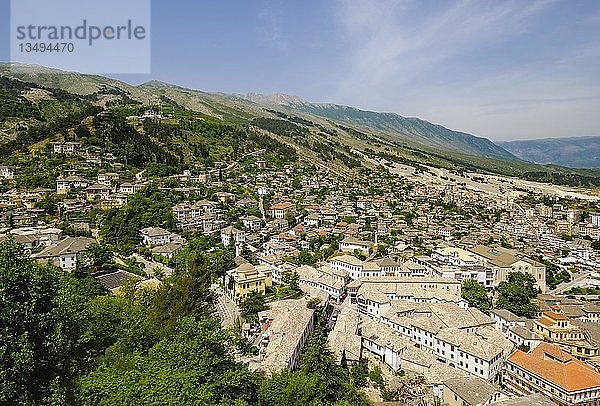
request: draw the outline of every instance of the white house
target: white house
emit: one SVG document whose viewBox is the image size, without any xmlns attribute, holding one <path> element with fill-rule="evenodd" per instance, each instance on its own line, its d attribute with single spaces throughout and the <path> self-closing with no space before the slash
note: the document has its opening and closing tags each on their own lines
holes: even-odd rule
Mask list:
<svg viewBox="0 0 600 406">
<path fill-rule="evenodd" d="M 17 172 L 17 168 L 9 166 L 0 166 L 0 179 L 5 179 L 9 180 L 14 178 Z"/>
<path fill-rule="evenodd" d="M 50 262 L 66 271 L 73 271 L 79 262 L 84 260 L 83 253 L 95 240 L 91 238 L 83 237 L 67 237 L 55 245 L 50 245 L 40 252 L 36 254 L 32 255 L 32 257 L 41 262 Z"/>
<path fill-rule="evenodd" d="M 142 243 L 147 246 L 153 246 L 167 244 L 172 241 L 172 233 L 160 227 L 147 227 L 140 231 L 142 238 Z"/>
<path fill-rule="evenodd" d="M 369 255 L 371 249 L 373 245 L 370 241 L 363 241 L 358 239 L 354 237 L 349 236 L 340 242 L 339 247 L 340 251 L 345 252 L 353 252 L 357 250 L 361 252 L 365 255 Z"/>
<path fill-rule="evenodd" d="M 120 180 L 119 179 L 119 174 L 115 173 L 102 173 L 98 174 L 97 179 L 98 183 L 104 184 L 107 185 L 111 185 L 112 182 Z"/>
<path fill-rule="evenodd" d="M 506 337 L 518 347 L 528 347 L 530 351 L 536 348 L 543 340 L 537 335 L 525 327 L 520 325 L 516 325 L 508 330 Z"/>
<path fill-rule="evenodd" d="M 228 246 L 233 242 L 237 246 L 245 243 L 246 239 L 246 232 L 239 230 L 232 226 L 221 229 L 221 238 L 223 245 Z"/>
<path fill-rule="evenodd" d="M 56 181 L 56 192 L 59 194 L 66 194 L 70 188 L 84 188 L 88 186 L 89 182 L 85 178 L 78 176 L 69 176 L 64 178 L 60 176 Z"/>
<path fill-rule="evenodd" d="M 490 311 L 490 317 L 496 321 L 495 328 L 506 336 L 508 335 L 508 331 L 512 328 L 518 325 L 523 327 L 526 326 L 526 319 L 518 316 L 508 310 L 504 309 L 494 309 Z"/>
<path fill-rule="evenodd" d="M 78 142 L 64 142 L 62 143 L 53 143 L 53 153 L 73 154 L 79 151 L 82 145 Z"/>
<path fill-rule="evenodd" d="M 252 231 L 257 231 L 261 229 L 262 227 L 262 220 L 259 218 L 255 216 L 246 216 L 242 218 L 242 222 L 245 228 L 246 228 Z"/>
<path fill-rule="evenodd" d="M 328 261 L 330 265 L 333 269 L 347 272 L 348 276 L 352 279 L 357 279 L 362 276 L 363 266 L 363 262 L 359 259 L 353 256 L 349 255 L 343 255 L 332 258 Z"/>
<path fill-rule="evenodd" d="M 311 286 L 329 294 L 330 297 L 339 303 L 344 293 L 344 282 L 331 273 L 333 270 L 328 267 L 322 267 L 318 269 L 308 265 L 304 265 L 299 267 L 295 270 L 299 277 L 299 283 L 305 285 Z"/>
</svg>

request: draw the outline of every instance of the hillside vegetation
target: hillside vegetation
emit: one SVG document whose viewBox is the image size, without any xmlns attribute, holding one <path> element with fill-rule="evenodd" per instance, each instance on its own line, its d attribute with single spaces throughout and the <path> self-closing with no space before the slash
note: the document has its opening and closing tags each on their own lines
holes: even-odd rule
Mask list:
<svg viewBox="0 0 600 406">
<path fill-rule="evenodd" d="M 486 139 L 455 131 L 415 118 L 407 118 L 395 114 L 364 111 L 346 106 L 307 103 L 297 98 L 281 95 L 276 97 L 231 95 L 203 92 L 154 81 L 137 86 L 99 76 L 63 72 L 41 67 L 0 65 L 0 73 L 3 77 L 3 91 L 10 94 L 5 103 L 3 141 L 0 145 L 0 152 L 7 154 L 49 139 L 76 139 L 95 146 L 101 151 L 114 153 L 136 167 L 142 167 L 152 161 L 180 168 L 192 165 L 214 166 L 214 162 L 230 162 L 243 155 L 258 149 L 266 149 L 281 165 L 287 160 L 304 159 L 315 161 L 340 173 L 347 173 L 362 165 L 371 165 L 360 158 L 362 153 L 414 166 L 425 165 L 455 170 L 497 174 L 573 186 L 597 186 L 600 170 L 573 169 L 554 165 L 539 165 L 519 159 L 501 147 Z M 167 119 L 132 122 L 126 118 L 132 115 L 141 115 L 147 108 L 149 100 Z M 51 97 L 38 101 L 27 101 L 23 94 L 33 89 L 46 91 Z"/>
</svg>

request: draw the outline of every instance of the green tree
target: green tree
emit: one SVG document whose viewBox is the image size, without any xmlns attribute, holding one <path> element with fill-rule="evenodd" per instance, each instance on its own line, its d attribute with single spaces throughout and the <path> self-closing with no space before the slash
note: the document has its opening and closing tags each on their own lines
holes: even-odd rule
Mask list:
<svg viewBox="0 0 600 406">
<path fill-rule="evenodd" d="M 463 283 L 461 293 L 461 297 L 468 301 L 469 305 L 478 309 L 483 312 L 487 312 L 491 309 L 491 304 L 485 288 L 474 279 L 466 279 Z"/>
<path fill-rule="evenodd" d="M 94 279 L 79 280 L 51 266 L 42 266 L 30 259 L 21 246 L 9 238 L 0 243 L 0 369 L 0 404 L 62 404 L 70 402 L 73 392 L 73 379 L 86 371 L 92 363 L 92 354 L 98 353 L 99 343 L 89 327 L 87 305 L 93 298 L 106 293 Z"/>
<path fill-rule="evenodd" d="M 269 309 L 266 304 L 264 295 L 258 292 L 252 292 L 241 302 L 240 307 L 241 313 L 244 318 L 255 321 L 259 318 L 257 316 L 260 311 Z"/>
<path fill-rule="evenodd" d="M 312 297 L 307 303 L 307 308 L 312 309 L 317 309 L 320 305 L 321 307 L 321 298 L 317 297 Z"/>
<path fill-rule="evenodd" d="M 296 291 L 299 289 L 299 282 L 300 278 L 298 273 L 294 270 L 286 269 L 282 272 L 282 277 L 281 279 L 282 283 L 288 286 L 291 290 Z"/>
<path fill-rule="evenodd" d="M 350 375 L 355 386 L 362 387 L 366 386 L 369 373 L 367 361 L 365 359 L 361 359 L 360 361 L 352 365 L 350 371 Z"/>
<path fill-rule="evenodd" d="M 535 317 L 538 310 L 538 306 L 530 301 L 537 296 L 537 289 L 535 286 L 535 279 L 532 275 L 519 272 L 512 272 L 508 274 L 508 280 L 499 283 L 498 289 L 499 296 L 495 306 L 500 309 L 506 309 L 519 316 L 531 318 Z"/>
<path fill-rule="evenodd" d="M 57 349 L 50 340 L 55 330 L 55 301 L 59 288 L 59 273 L 53 268 L 39 266 L 28 258 L 22 247 L 9 238 L 0 243 L 0 302 L 2 306 L 0 313 L 0 363 L 2 370 L 0 374 L 0 404 L 34 404 L 39 403 L 57 389 L 53 385 L 53 380 L 59 375 L 56 369 Z"/>
<path fill-rule="evenodd" d="M 336 405 L 345 404 L 362 406 L 370 404 L 364 395 L 351 383 L 348 373 L 342 366 L 337 363 L 327 345 L 327 338 L 322 327 L 318 326 L 310 336 L 307 347 L 301 357 L 299 369 L 293 372 L 286 371 L 273 375 L 270 379 L 263 381 L 259 389 L 259 405 L 272 406 Z"/>
<path fill-rule="evenodd" d="M 372 383 L 373 382 L 375 386 L 381 389 L 385 388 L 385 383 L 380 366 L 376 366 L 369 372 L 368 376 Z"/>
<path fill-rule="evenodd" d="M 294 226 L 295 224 L 295 215 L 292 213 L 287 213 L 284 218 L 288 222 L 289 226 Z"/>
<path fill-rule="evenodd" d="M 316 264 L 317 260 L 308 250 L 301 250 L 297 256 L 292 261 L 298 265 L 308 265 L 313 266 Z"/>
<path fill-rule="evenodd" d="M 93 272 L 98 272 L 103 270 L 103 269 L 111 267 L 112 264 L 113 254 L 112 250 L 106 245 L 97 243 L 93 243 L 86 249 L 85 254 L 86 259 L 89 261 L 89 266 Z"/>
<path fill-rule="evenodd" d="M 257 403 L 257 390 L 259 378 L 248 371 L 246 365 L 234 363 L 225 345 L 226 333 L 220 329 L 218 321 L 206 319 L 195 320 L 190 317 L 181 319 L 174 334 L 159 341 L 145 354 L 139 352 L 123 354 L 109 352 L 103 360 L 103 364 L 79 382 L 81 388 L 78 403 L 85 405 L 111 405 L 120 404 L 137 405 L 160 404 L 231 405 L 252 405 Z"/>
</svg>

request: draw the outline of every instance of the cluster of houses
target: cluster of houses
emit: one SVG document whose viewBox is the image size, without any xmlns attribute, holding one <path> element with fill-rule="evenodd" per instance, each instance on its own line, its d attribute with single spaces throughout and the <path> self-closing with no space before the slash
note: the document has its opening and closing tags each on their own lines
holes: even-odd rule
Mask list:
<svg viewBox="0 0 600 406">
<path fill-rule="evenodd" d="M 353 363 L 365 357 L 374 357 L 394 370 L 401 370 L 422 375 L 433 393 L 447 404 L 460 405 L 511 404 L 510 400 L 529 406 L 525 399 L 536 399 L 539 404 L 578 405 L 596 405 L 600 400 L 600 359 L 597 354 L 600 335 L 597 320 L 600 308 L 597 304 L 565 299 L 546 294 L 539 294 L 540 313 L 538 318 L 531 320 L 519 317 L 506 310 L 492 310 L 489 316 L 476 309 L 468 307 L 460 298 L 460 283 L 450 278 L 387 277 L 371 278 L 355 280 L 348 289 L 352 291 L 348 306 L 343 307 L 333 330 L 329 336 L 329 344 L 340 362 Z M 425 291 L 417 301 L 411 294 L 418 291 Z M 466 385 L 463 389 L 458 382 Z"/>
<path fill-rule="evenodd" d="M 103 209 L 118 208 L 124 206 L 128 201 L 128 195 L 132 195 L 142 189 L 146 185 L 142 183 L 131 183 L 127 181 L 120 181 L 119 174 L 115 173 L 100 173 L 97 177 L 97 182 L 92 182 L 87 179 L 77 175 L 73 175 L 62 177 L 58 177 L 56 181 L 56 193 L 59 195 L 65 195 L 72 191 L 88 202 L 99 202 L 99 206 Z"/>
<path fill-rule="evenodd" d="M 538 253 L 561 269 L 600 269 L 591 241 L 600 239 L 600 214 L 558 204 L 525 204 L 449 181 L 430 184 L 418 177 L 393 176 L 383 171 L 365 171 L 350 179 L 325 171 L 305 170 L 304 163 L 276 168 L 260 158 L 252 163 L 252 170 L 228 171 L 235 166 L 215 165 L 215 169 L 187 170 L 166 179 L 155 179 L 163 190 L 181 191 L 187 198 L 171 207 L 175 228 L 149 227 L 139 230 L 141 242 L 152 254 L 171 259 L 186 246 L 186 238 L 195 233 L 219 236 L 222 244 L 236 250 L 236 267 L 226 272 L 222 281 L 225 295 L 237 305 L 254 292 L 265 294 L 275 284 L 283 284 L 286 275 L 294 274 L 305 297 L 272 302 L 269 309 L 259 313 L 259 331 L 255 343 L 259 354 L 246 361 L 251 369 L 269 374 L 298 366 L 299 356 L 315 324 L 315 310 L 308 306 L 310 298 L 318 298 L 324 309 L 340 311 L 327 340 L 339 362 L 352 363 L 369 356 L 397 371 L 402 370 L 421 375 L 443 405 L 600 405 L 600 352 L 599 306 L 592 302 L 549 295 L 545 265 L 531 258 Z M 53 142 L 50 153 L 82 156 L 89 168 L 65 169 L 56 180 L 56 189 L 12 189 L 0 195 L 0 238 L 10 235 L 42 262 L 50 262 L 71 273 L 85 258 L 84 252 L 96 239 L 66 236 L 40 203 L 52 195 L 58 199 L 56 219 L 91 232 L 82 216 L 93 208 L 118 209 L 147 184 L 143 171 L 131 179 L 110 153 L 99 159 L 76 142 Z M 469 306 L 460 294 L 464 280 L 474 279 L 491 293 L 512 272 L 530 273 L 541 293 L 536 300 L 541 312 L 532 320 L 519 317 L 506 310 L 493 310 L 487 315 Z M 13 184 L 20 172 L 18 167 L 4 166 L 0 168 L 0 183 Z M 127 274 L 104 275 L 107 285 L 117 287 Z M 300 262 L 298 257 L 333 251 L 322 260 Z M 101 166 L 94 180 L 81 175 Z"/>
</svg>

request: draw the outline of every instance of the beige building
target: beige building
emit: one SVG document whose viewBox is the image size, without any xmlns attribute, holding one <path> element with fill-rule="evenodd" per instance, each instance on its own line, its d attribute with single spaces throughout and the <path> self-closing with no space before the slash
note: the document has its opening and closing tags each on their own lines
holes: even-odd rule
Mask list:
<svg viewBox="0 0 600 406">
<path fill-rule="evenodd" d="M 468 376 L 464 377 L 460 377 L 444 380 L 442 404 L 446 406 L 480 406 L 487 405 L 508 397 L 503 394 L 492 384 L 481 378 L 474 376 Z"/>
<path fill-rule="evenodd" d="M 315 310 L 307 308 L 305 300 L 282 300 L 269 303 L 270 309 L 263 311 L 258 314 L 261 325 L 262 331 L 258 346 L 259 350 L 259 359 L 250 361 L 249 368 L 254 371 L 260 371 L 269 375 L 286 369 L 291 370 L 296 369 L 302 350 L 315 326 Z"/>
<path fill-rule="evenodd" d="M 276 219 L 283 219 L 289 213 L 295 213 L 295 207 L 292 203 L 288 202 L 282 202 L 284 203 L 275 204 L 271 206 L 270 211 L 271 216 Z"/>
<path fill-rule="evenodd" d="M 557 343 L 564 347 L 570 347 L 571 355 L 579 359 L 588 359 L 598 356 L 598 346 L 589 342 L 583 330 L 577 325 L 572 324 L 570 319 L 559 310 L 557 311 L 545 311 L 539 319 L 534 321 L 534 333 L 548 341 Z"/>
<path fill-rule="evenodd" d="M 535 278 L 537 287 L 539 287 L 542 293 L 547 291 L 545 271 L 545 267 L 543 264 L 525 257 L 516 256 L 512 251 L 498 247 L 490 247 L 482 245 L 478 245 L 468 250 L 477 256 L 475 257 L 488 268 L 494 271 L 494 287 L 498 286 L 500 282 L 507 281 L 509 272 L 518 272 L 530 274 Z"/>
<path fill-rule="evenodd" d="M 547 396 L 560 406 L 571 406 L 575 405 L 588 406 L 596 406 L 600 404 L 600 374 L 595 369 L 565 352 L 557 345 L 549 343 L 542 343 L 529 353 L 518 350 L 508 358 L 505 368 L 504 383 L 509 391 L 520 396 L 536 393 L 541 393 Z"/>
<path fill-rule="evenodd" d="M 255 266 L 249 263 L 245 263 L 227 272 L 225 276 L 225 289 L 229 297 L 237 303 L 239 303 L 245 298 L 253 292 L 257 292 L 261 294 L 265 294 L 267 288 L 272 286 L 272 279 L 271 270 L 267 265 Z"/>
</svg>

